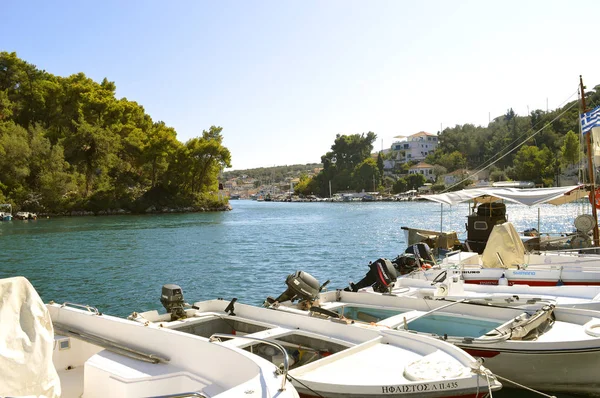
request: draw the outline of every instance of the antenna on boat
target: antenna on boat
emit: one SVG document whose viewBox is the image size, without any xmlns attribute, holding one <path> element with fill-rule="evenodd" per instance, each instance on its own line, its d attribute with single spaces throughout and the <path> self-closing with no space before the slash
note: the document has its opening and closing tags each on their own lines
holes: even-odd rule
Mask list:
<svg viewBox="0 0 600 398">
<path fill-rule="evenodd" d="M 586 144 L 588 163 L 588 167 L 589 179 L 591 187 L 590 195 L 592 207 L 592 214 L 594 218 L 595 222 L 593 233 L 593 245 L 597 247 L 599 244 L 599 236 L 598 221 L 597 210 L 595 205 L 596 201 L 596 194 L 594 172 L 592 153 L 591 137 L 592 133 L 590 129 L 586 136 Z M 585 97 L 585 87 L 583 84 L 582 77 L 580 74 L 580 88 L 581 92 L 582 112 L 583 113 L 587 112 Z"/>
</svg>

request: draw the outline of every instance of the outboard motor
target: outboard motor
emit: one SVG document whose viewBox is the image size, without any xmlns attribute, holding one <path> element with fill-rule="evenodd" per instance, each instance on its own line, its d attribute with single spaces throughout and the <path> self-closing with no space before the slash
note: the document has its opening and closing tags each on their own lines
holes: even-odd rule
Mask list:
<svg viewBox="0 0 600 398">
<path fill-rule="evenodd" d="M 396 270 L 398 275 L 405 275 L 410 273 L 419 269 L 419 262 L 414 254 L 410 253 L 405 253 L 396 257 L 392 262 L 393 265 Z"/>
<path fill-rule="evenodd" d="M 268 297 L 264 305 L 272 304 L 273 302 L 293 301 L 297 299 L 304 300 L 313 301 L 317 298 L 319 293 L 324 285 L 320 286 L 318 280 L 308 273 L 302 271 L 298 271 L 293 274 L 288 275 L 285 282 L 288 287 L 284 292 L 275 299 Z"/>
<path fill-rule="evenodd" d="M 171 319 L 172 321 L 187 317 L 184 308 L 186 304 L 184 300 L 182 289 L 180 286 L 173 284 L 165 284 L 162 288 L 162 294 L 160 299 L 161 303 L 167 311 L 167 312 L 171 314 Z"/>
<path fill-rule="evenodd" d="M 419 266 L 428 265 L 435 265 L 436 263 L 435 258 L 432 251 L 429 246 L 425 243 L 420 242 L 412 245 L 408 247 L 405 251 L 405 253 L 410 253 L 415 255 Z"/>
<path fill-rule="evenodd" d="M 345 289 L 347 291 L 357 292 L 359 289 L 372 286 L 374 291 L 382 293 L 388 292 L 391 284 L 397 280 L 397 273 L 391 261 L 385 258 L 381 258 L 369 264 L 370 269 L 363 279 L 355 284 L 350 282 L 350 287 Z"/>
</svg>

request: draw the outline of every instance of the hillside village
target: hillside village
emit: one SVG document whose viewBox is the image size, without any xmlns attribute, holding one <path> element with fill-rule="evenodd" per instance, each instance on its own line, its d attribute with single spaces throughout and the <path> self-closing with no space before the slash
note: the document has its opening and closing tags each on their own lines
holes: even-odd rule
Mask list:
<svg viewBox="0 0 600 398">
<path fill-rule="evenodd" d="M 394 179 L 411 174 L 420 174 L 424 176 L 426 183 L 417 189 L 423 193 L 430 192 L 433 185 L 436 181 L 435 166 L 424 162 L 427 156 L 434 153 L 438 145 L 438 136 L 422 131 L 395 142 L 388 148 L 381 151 L 384 158 L 384 176 Z M 277 197 L 283 195 L 293 195 L 293 188 L 300 180 L 300 176 L 303 172 L 308 177 L 312 177 L 322 171 L 322 165 L 313 165 L 317 167 L 308 167 L 301 172 L 291 172 L 283 178 L 276 180 L 269 178 L 269 168 L 264 169 L 265 173 L 262 177 L 253 177 L 245 173 L 238 177 L 233 176 L 224 181 L 223 188 L 229 197 L 235 199 L 241 198 L 254 199 L 268 196 Z M 449 186 L 455 184 L 469 174 L 468 170 L 462 169 L 440 176 L 444 185 Z M 481 172 L 476 176 L 478 180 L 487 180 L 489 173 Z M 378 195 L 389 196 L 393 193 L 390 185 L 386 192 L 377 192 Z M 379 152 L 375 152 L 371 155 L 376 159 Z M 365 193 L 357 193 L 357 197 L 365 196 Z M 354 192 L 339 192 L 346 195 Z M 408 197 L 412 192 L 404 192 Z M 229 173 L 224 173 L 225 178 Z"/>
<path fill-rule="evenodd" d="M 439 141 L 438 135 L 422 131 L 400 139 L 394 142 L 389 148 L 370 154 L 375 160 L 381 152 L 383 159 L 384 178 L 388 181 L 385 192 L 356 192 L 352 191 L 336 192 L 334 196 L 338 199 L 343 197 L 366 198 L 375 197 L 382 199 L 406 200 L 420 193 L 431 193 L 436 185 L 447 187 L 451 187 L 461 182 L 468 176 L 472 186 L 491 186 L 489 169 L 476 172 L 466 169 L 459 169 L 448 173 L 440 174 L 435 164 L 431 164 L 426 161 L 427 157 L 433 154 L 438 147 Z M 240 176 L 233 176 L 226 179 L 222 187 L 229 199 L 257 199 L 290 200 L 294 194 L 294 186 L 299 183 L 301 175 L 312 177 L 318 174 L 322 169 L 322 164 L 307 165 L 302 171 L 295 170 L 278 179 L 269 174 L 270 168 L 263 169 L 264 173 L 261 177 L 251 176 L 250 170 L 244 170 Z M 411 189 L 404 192 L 393 192 L 393 181 L 412 174 L 420 174 L 424 176 L 425 183 L 415 190 Z M 577 171 L 571 168 L 558 177 L 560 185 L 568 185 L 577 183 Z M 526 183 L 525 186 L 533 186 L 533 183 Z M 311 195 L 308 199 L 318 199 Z M 228 172 L 222 175 L 227 178 Z"/>
</svg>

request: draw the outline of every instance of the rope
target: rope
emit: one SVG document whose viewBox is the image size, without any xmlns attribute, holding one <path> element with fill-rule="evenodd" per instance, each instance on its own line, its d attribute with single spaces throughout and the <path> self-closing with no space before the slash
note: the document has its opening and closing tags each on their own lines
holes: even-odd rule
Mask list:
<svg viewBox="0 0 600 398">
<path fill-rule="evenodd" d="M 490 380 L 490 376 L 494 379 L 494 375 L 486 368 L 482 366 L 483 362 L 482 358 L 478 358 L 475 362 L 471 364 L 471 368 L 474 373 L 478 375 L 477 380 L 477 390 L 475 396 L 479 398 L 480 390 L 480 376 L 484 375 L 486 377 L 486 381 L 488 388 L 488 393 L 485 397 L 493 397 L 491 385 Z"/>
<path fill-rule="evenodd" d="M 495 374 L 495 377 L 503 381 L 509 382 L 510 383 L 518 387 L 529 391 L 540 395 L 549 398 L 557 398 L 556 396 L 550 395 L 523 385 L 508 379 Z"/>
<path fill-rule="evenodd" d="M 297 379 L 292 376 L 288 374 L 290 381 L 294 381 L 301 385 L 305 388 L 307 389 L 317 396 L 321 398 L 325 398 L 325 397 L 312 389 Z"/>
</svg>

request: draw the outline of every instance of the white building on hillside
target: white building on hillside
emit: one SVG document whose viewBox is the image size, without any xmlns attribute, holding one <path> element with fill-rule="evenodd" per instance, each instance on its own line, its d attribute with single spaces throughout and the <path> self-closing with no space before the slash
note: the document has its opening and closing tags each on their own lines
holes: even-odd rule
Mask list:
<svg viewBox="0 0 600 398">
<path fill-rule="evenodd" d="M 421 162 L 409 169 L 408 172 L 410 174 L 420 174 L 424 175 L 427 180 L 431 182 L 435 182 L 435 176 L 433 172 L 433 166 L 429 164 L 422 162 Z"/>
<path fill-rule="evenodd" d="M 391 149 L 396 153 L 396 160 L 401 162 L 414 161 L 420 161 L 425 159 L 427 155 L 432 154 L 438 146 L 438 137 L 439 136 L 422 131 L 407 137 L 402 141 L 394 142 Z"/>
</svg>

